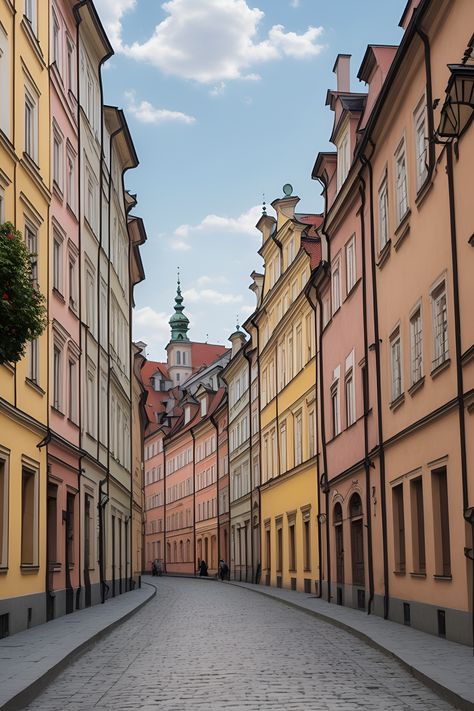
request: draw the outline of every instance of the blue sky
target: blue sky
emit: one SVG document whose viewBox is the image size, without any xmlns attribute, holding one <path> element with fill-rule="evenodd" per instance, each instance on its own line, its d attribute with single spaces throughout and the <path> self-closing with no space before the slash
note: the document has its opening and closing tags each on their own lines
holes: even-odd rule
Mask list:
<svg viewBox="0 0 474 711">
<path fill-rule="evenodd" d="M 96 6 L 117 52 L 104 69 L 105 102 L 124 107 L 140 161 L 139 168 L 126 177 L 127 188 L 139 195 L 136 212 L 144 218 L 149 240 L 142 251 L 147 280 L 136 289 L 135 338 L 147 341 L 149 358 L 163 359 L 176 287 L 176 267 L 180 266 L 186 311 L 191 321 L 190 338 L 225 344 L 234 328 L 237 314 L 242 322 L 255 306 L 254 295 L 248 290 L 250 272 L 259 266 L 260 233 L 253 228 L 260 213 L 263 192 L 268 203 L 281 196 L 283 183 L 291 182 L 305 212 L 319 212 L 322 208 L 319 185 L 309 178 L 317 151 L 327 150 L 333 113 L 325 106 L 326 90 L 336 86 L 332 69 L 337 53 L 352 53 L 352 88 L 364 90 L 355 78 L 367 44 L 399 44 L 401 33 L 398 23 L 406 0 L 209 0 L 96 0 Z"/>
</svg>

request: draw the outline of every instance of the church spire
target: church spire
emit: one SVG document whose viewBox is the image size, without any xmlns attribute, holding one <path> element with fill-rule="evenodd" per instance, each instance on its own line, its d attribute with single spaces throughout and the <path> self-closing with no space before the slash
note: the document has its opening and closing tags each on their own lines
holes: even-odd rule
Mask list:
<svg viewBox="0 0 474 711">
<path fill-rule="evenodd" d="M 171 317 L 169 321 L 171 329 L 171 341 L 189 341 L 187 334 L 189 327 L 189 320 L 184 313 L 183 298 L 181 293 L 179 267 L 178 269 L 177 286 L 177 293 L 175 299 L 174 313 Z"/>
</svg>

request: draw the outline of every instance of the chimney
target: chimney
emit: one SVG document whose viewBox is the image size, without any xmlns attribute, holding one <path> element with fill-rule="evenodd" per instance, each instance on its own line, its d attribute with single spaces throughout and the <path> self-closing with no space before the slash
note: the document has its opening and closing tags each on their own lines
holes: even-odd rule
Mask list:
<svg viewBox="0 0 474 711">
<path fill-rule="evenodd" d="M 333 73 L 335 73 L 337 78 L 337 92 L 346 93 L 350 93 L 350 64 L 351 54 L 338 54 L 333 69 Z"/>
</svg>

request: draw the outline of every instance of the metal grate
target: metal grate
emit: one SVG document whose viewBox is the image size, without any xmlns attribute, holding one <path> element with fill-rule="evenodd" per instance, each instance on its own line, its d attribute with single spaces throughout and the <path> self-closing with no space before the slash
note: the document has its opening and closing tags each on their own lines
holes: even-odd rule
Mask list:
<svg viewBox="0 0 474 711">
<path fill-rule="evenodd" d="M 9 636 L 9 613 L 5 613 L 0 615 L 0 639 L 4 638 Z"/>
<path fill-rule="evenodd" d="M 439 608 L 437 612 L 438 626 L 438 635 L 441 637 L 445 638 L 446 636 L 446 615 L 445 610 L 440 610 Z"/>
<path fill-rule="evenodd" d="M 304 589 L 305 593 L 310 593 L 312 592 L 311 587 L 312 583 L 311 579 L 304 579 Z"/>
<path fill-rule="evenodd" d="M 296 592 L 297 586 L 297 579 L 293 577 L 291 579 L 291 590 L 295 590 Z"/>
<path fill-rule="evenodd" d="M 365 590 L 359 589 L 357 591 L 357 604 L 359 609 L 365 609 Z"/>
<path fill-rule="evenodd" d="M 282 576 L 277 576 L 276 580 L 277 584 L 277 587 L 280 588 L 282 587 Z"/>
<path fill-rule="evenodd" d="M 410 604 L 408 603 L 403 603 L 404 619 L 404 624 L 408 626 L 412 625 L 411 624 L 411 613 Z"/>
</svg>

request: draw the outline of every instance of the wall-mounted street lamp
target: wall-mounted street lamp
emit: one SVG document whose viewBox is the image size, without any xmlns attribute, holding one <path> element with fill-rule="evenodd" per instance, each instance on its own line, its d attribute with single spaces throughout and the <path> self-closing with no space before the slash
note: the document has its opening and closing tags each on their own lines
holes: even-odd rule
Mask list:
<svg viewBox="0 0 474 711">
<path fill-rule="evenodd" d="M 451 64 L 447 66 L 451 73 L 446 90 L 446 98 L 441 111 L 440 125 L 437 131 L 437 135 L 443 138 L 459 138 L 470 124 L 474 116 L 474 65 L 460 64 Z"/>
</svg>

